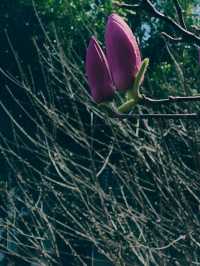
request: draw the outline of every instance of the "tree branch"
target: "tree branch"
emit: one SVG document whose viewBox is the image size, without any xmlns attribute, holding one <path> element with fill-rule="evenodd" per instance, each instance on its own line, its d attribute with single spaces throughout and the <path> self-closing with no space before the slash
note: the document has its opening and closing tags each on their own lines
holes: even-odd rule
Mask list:
<svg viewBox="0 0 200 266">
<path fill-rule="evenodd" d="M 117 2 L 113 2 L 114 5 L 121 8 L 130 9 L 135 9 L 139 7 L 141 5 L 137 4 L 129 4 Z"/>
<path fill-rule="evenodd" d="M 168 98 L 162 99 L 155 99 L 148 97 L 144 95 L 142 95 L 142 97 L 140 101 L 141 104 L 148 105 L 154 105 L 167 104 L 172 103 L 189 102 L 195 102 L 200 101 L 200 95 L 196 96 L 169 96 Z"/>
<path fill-rule="evenodd" d="M 115 109 L 112 109 L 110 115 L 111 113 L 111 117 L 115 118 L 124 119 L 132 118 L 143 119 L 161 118 L 166 119 L 199 119 L 200 117 L 200 113 L 189 113 L 169 114 L 159 114 L 155 113 L 151 114 L 126 114 L 117 112 Z M 173 96 L 169 96 L 168 98 L 162 99 L 155 99 L 148 97 L 142 94 L 139 103 L 143 105 L 152 105 L 150 106 L 165 104 L 174 103 L 189 102 L 193 102 L 200 101 L 200 96 Z"/>
<path fill-rule="evenodd" d="M 186 29 L 186 27 L 183 15 L 183 11 L 181 6 L 179 0 L 173 0 L 174 4 L 174 6 L 175 6 L 179 21 L 180 25 L 185 29 Z"/>
<path fill-rule="evenodd" d="M 177 43 L 182 41 L 182 38 L 180 37 L 173 37 L 165 32 L 161 32 L 161 34 L 164 38 L 165 37 L 171 41 L 176 42 Z"/>
<path fill-rule="evenodd" d="M 189 113 L 181 114 L 159 114 L 155 113 L 151 114 L 129 114 L 113 113 L 114 114 L 110 117 L 122 119 L 156 119 L 199 119 L 200 117 L 200 113 L 195 113 L 187 114 Z"/>
<path fill-rule="evenodd" d="M 172 26 L 182 37 L 185 42 L 190 43 L 194 43 L 200 46 L 200 37 L 199 37 L 192 32 L 188 31 L 184 26 L 179 24 L 174 20 L 171 17 L 167 16 L 159 11 L 152 3 L 150 0 L 142 0 L 142 3 L 144 10 L 151 14 L 155 17 L 161 19 Z"/>
<path fill-rule="evenodd" d="M 152 13 L 153 16 L 161 19 L 171 25 L 177 32 L 181 34 L 184 40 L 189 43 L 195 43 L 199 45 L 200 45 L 200 37 L 182 27 L 181 25 L 176 22 L 170 17 L 165 15 L 155 8 L 153 4 L 152 4 L 150 0 L 143 0 L 143 5 L 145 9 L 146 10 Z"/>
</svg>

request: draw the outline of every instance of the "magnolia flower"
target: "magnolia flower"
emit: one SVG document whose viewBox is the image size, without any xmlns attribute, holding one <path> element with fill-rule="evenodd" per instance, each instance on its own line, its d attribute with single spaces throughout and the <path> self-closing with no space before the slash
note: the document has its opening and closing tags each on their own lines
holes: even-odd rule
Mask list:
<svg viewBox="0 0 200 266">
<path fill-rule="evenodd" d="M 130 88 L 133 84 L 133 82 L 137 73 L 140 68 L 141 64 L 141 57 L 139 48 L 136 39 L 128 25 L 125 22 L 118 14 L 113 14 L 109 16 L 106 28 L 105 38 L 106 46 L 106 52 L 108 61 L 112 76 L 116 89 L 121 90 L 126 90 Z"/>
<path fill-rule="evenodd" d="M 87 51 L 86 58 L 86 72 L 88 80 L 88 82 L 91 92 L 91 94 L 93 98 L 96 103 L 99 103 L 107 101 L 111 99 L 114 93 L 114 88 L 110 71 L 106 57 L 103 51 L 99 45 L 95 37 L 92 37 L 89 44 Z"/>
</svg>

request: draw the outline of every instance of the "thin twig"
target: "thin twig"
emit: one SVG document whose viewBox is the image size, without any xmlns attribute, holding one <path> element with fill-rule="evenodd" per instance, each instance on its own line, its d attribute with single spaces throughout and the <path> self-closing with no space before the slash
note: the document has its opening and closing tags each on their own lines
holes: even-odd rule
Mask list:
<svg viewBox="0 0 200 266">
<path fill-rule="evenodd" d="M 151 114 L 126 114 L 117 112 L 114 110 L 112 110 L 113 112 L 111 116 L 114 118 L 125 119 L 131 118 L 144 119 L 158 118 L 169 119 L 199 119 L 200 117 L 200 113 L 189 113 L 169 114 L 159 114 L 155 113 Z M 139 103 L 143 105 L 152 105 L 150 106 L 157 105 L 173 103 L 189 102 L 193 102 L 200 101 L 200 96 L 169 96 L 168 98 L 162 99 L 155 99 L 148 97 L 142 94 Z"/>
<path fill-rule="evenodd" d="M 162 99 L 155 99 L 148 97 L 144 95 L 142 95 L 142 97 L 140 101 L 140 104 L 147 105 L 147 104 L 154 105 L 167 104 L 172 103 L 189 102 L 195 102 L 200 101 L 200 95 L 196 96 L 169 96 L 168 98 Z"/>
<path fill-rule="evenodd" d="M 122 8 L 135 9 L 139 7 L 141 5 L 137 4 L 129 4 L 117 2 L 114 2 L 113 4 L 118 7 Z"/>
<path fill-rule="evenodd" d="M 181 34 L 184 40 L 185 41 L 189 43 L 195 43 L 199 45 L 200 45 L 200 37 L 199 37 L 192 32 L 191 32 L 187 30 L 170 17 L 165 15 L 158 10 L 152 3 L 150 0 L 143 0 L 143 6 L 146 11 L 149 12 L 155 17 L 163 20 L 167 23 L 171 25 L 177 32 Z"/>
<path fill-rule="evenodd" d="M 194 113 L 188 114 L 190 113 L 178 114 L 159 114 L 155 113 L 151 114 L 128 114 L 114 113 L 112 117 L 114 118 L 125 119 L 153 119 L 151 118 L 156 119 L 199 119 L 200 117 L 200 113 Z"/>
<path fill-rule="evenodd" d="M 171 40 L 174 41 L 181 41 L 184 39 L 185 42 L 189 43 L 193 43 L 200 46 L 200 37 L 194 33 L 186 29 L 186 26 L 184 20 L 183 13 L 179 0 L 173 0 L 175 5 L 176 10 L 179 18 L 179 23 L 177 22 L 172 18 L 166 15 L 161 12 L 154 6 L 150 0 L 142 0 L 143 8 L 143 9 L 149 13 L 150 13 L 155 17 L 163 20 L 167 23 L 171 25 L 177 32 L 181 34 L 182 38 L 175 38 L 170 35 L 166 33 L 161 33 L 163 34 Z M 114 4 L 119 7 L 121 8 L 130 9 L 134 9 L 139 7 L 139 5 L 130 4 L 115 2 Z"/>
<path fill-rule="evenodd" d="M 164 38 L 165 37 L 171 41 L 176 42 L 177 43 L 182 41 L 182 38 L 180 37 L 174 37 L 170 35 L 165 32 L 161 32 L 161 34 Z"/>
<path fill-rule="evenodd" d="M 173 0 L 174 4 L 174 6 L 175 6 L 179 21 L 180 25 L 185 29 L 186 29 L 186 27 L 183 15 L 183 10 L 180 4 L 179 0 Z"/>
</svg>

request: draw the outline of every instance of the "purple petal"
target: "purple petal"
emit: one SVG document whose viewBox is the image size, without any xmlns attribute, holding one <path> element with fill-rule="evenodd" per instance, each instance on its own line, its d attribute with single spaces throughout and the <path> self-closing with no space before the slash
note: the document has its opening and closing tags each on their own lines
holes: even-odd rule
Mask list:
<svg viewBox="0 0 200 266">
<path fill-rule="evenodd" d="M 86 60 L 86 73 L 88 78 L 88 82 L 91 92 L 93 98 L 95 102 L 100 103 L 108 100 L 113 97 L 114 92 L 114 88 L 111 75 L 106 57 L 103 51 L 95 38 L 96 37 L 92 37 L 89 44 L 87 51 Z"/>
<path fill-rule="evenodd" d="M 136 39 L 131 30 L 124 20 L 116 14 L 111 14 L 113 15 L 109 16 L 106 28 L 105 40 L 106 42 L 106 48 L 108 61 L 112 75 L 113 80 L 115 85 L 118 90 L 127 90 L 132 85 L 137 72 L 140 68 L 141 64 L 141 57 L 139 48 Z"/>
</svg>

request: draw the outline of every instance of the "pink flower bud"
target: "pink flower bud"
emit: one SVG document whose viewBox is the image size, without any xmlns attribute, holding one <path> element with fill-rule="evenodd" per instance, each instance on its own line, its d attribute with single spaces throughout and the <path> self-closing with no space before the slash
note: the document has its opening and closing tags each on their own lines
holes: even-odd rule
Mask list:
<svg viewBox="0 0 200 266">
<path fill-rule="evenodd" d="M 107 56 L 113 80 L 115 85 L 118 90 L 126 90 L 132 86 L 135 77 L 141 65 L 141 57 L 139 48 L 136 39 L 128 25 L 125 22 L 118 14 L 113 14 L 109 16 L 106 28 L 105 39 Z"/>
<path fill-rule="evenodd" d="M 86 73 L 88 78 L 88 82 L 91 92 L 91 94 L 93 98 L 96 103 L 100 103 L 111 99 L 114 93 L 114 88 L 110 71 L 106 57 L 103 51 L 99 45 L 95 37 L 92 37 L 89 44 L 87 51 L 86 58 Z"/>
</svg>

